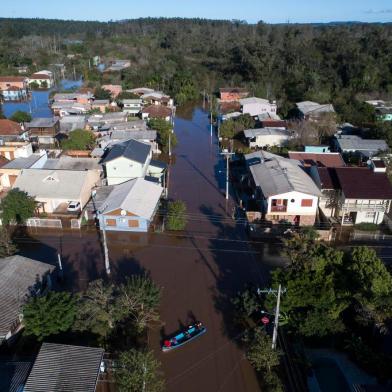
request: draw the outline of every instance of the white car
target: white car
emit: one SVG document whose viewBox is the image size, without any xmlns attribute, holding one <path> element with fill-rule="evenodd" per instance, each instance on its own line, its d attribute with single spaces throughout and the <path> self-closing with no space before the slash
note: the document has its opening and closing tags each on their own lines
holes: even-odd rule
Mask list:
<svg viewBox="0 0 392 392">
<path fill-rule="evenodd" d="M 76 201 L 72 201 L 68 204 L 67 211 L 71 212 L 75 212 L 80 210 L 81 208 L 80 202 Z"/>
</svg>

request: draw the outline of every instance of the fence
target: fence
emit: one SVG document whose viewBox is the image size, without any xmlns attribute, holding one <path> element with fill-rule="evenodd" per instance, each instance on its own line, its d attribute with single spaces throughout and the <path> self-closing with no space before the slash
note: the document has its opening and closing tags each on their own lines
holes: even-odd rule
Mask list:
<svg viewBox="0 0 392 392">
<path fill-rule="evenodd" d="M 80 218 L 78 219 L 71 219 L 70 223 L 71 225 L 71 229 L 80 229 L 81 227 L 81 223 L 82 219 Z"/>
<path fill-rule="evenodd" d="M 60 219 L 49 219 L 33 218 L 29 218 L 26 222 L 26 226 L 29 227 L 35 227 L 54 228 L 62 228 L 62 223 Z"/>
</svg>

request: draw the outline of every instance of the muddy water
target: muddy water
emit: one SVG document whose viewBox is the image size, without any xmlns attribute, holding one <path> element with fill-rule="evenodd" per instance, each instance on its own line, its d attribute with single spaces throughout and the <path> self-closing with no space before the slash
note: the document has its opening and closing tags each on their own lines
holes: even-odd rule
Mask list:
<svg viewBox="0 0 392 392">
<path fill-rule="evenodd" d="M 111 266 L 111 280 L 122 281 L 126 275 L 146 270 L 163 290 L 160 312 L 163 324 L 151 330 L 149 334 L 150 345 L 162 363 L 168 391 L 177 392 L 255 392 L 259 390 L 255 374 L 246 360 L 240 347 L 241 333 L 234 325 L 230 298 L 248 282 L 263 284 L 267 278 L 267 273 L 260 262 L 260 257 L 249 245 L 242 226 L 235 223 L 231 217 L 233 199 L 226 201 L 224 195 L 225 182 L 224 162 L 219 153 L 215 133 L 211 136 L 207 114 L 199 107 L 188 107 L 184 116 L 178 111 L 174 126 L 180 145 L 174 150 L 173 163 L 170 167 L 169 198 L 185 200 L 188 211 L 188 223 L 186 231 L 180 235 L 172 233 L 134 235 L 127 233 L 107 235 Z M 90 280 L 106 276 L 98 233 L 92 231 L 68 233 L 37 232 L 20 245 L 26 254 L 55 264 L 57 251 L 62 254 L 67 287 L 74 290 L 82 289 Z M 207 326 L 207 333 L 199 339 L 173 352 L 163 354 L 160 350 L 160 342 L 163 336 L 197 319 Z"/>
</svg>

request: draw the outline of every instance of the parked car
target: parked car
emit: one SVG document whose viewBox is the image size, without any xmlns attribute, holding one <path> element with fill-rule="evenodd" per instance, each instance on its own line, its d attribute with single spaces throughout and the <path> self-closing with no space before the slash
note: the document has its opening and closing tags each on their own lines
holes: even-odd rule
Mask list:
<svg viewBox="0 0 392 392">
<path fill-rule="evenodd" d="M 80 210 L 81 208 L 80 202 L 76 201 L 72 201 L 68 204 L 67 211 L 71 212 L 75 212 Z"/>
</svg>

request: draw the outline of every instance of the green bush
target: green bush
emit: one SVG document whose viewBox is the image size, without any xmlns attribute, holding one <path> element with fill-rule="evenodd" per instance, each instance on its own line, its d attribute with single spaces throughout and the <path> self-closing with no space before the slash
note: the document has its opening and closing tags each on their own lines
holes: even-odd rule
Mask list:
<svg viewBox="0 0 392 392">
<path fill-rule="evenodd" d="M 186 204 L 182 201 L 169 202 L 168 206 L 167 221 L 166 223 L 168 230 L 179 231 L 184 230 L 187 222 L 186 217 Z"/>
<path fill-rule="evenodd" d="M 359 223 L 361 224 L 356 224 L 354 227 L 355 229 L 365 231 L 373 232 L 379 230 L 379 225 L 372 223 Z"/>
</svg>

